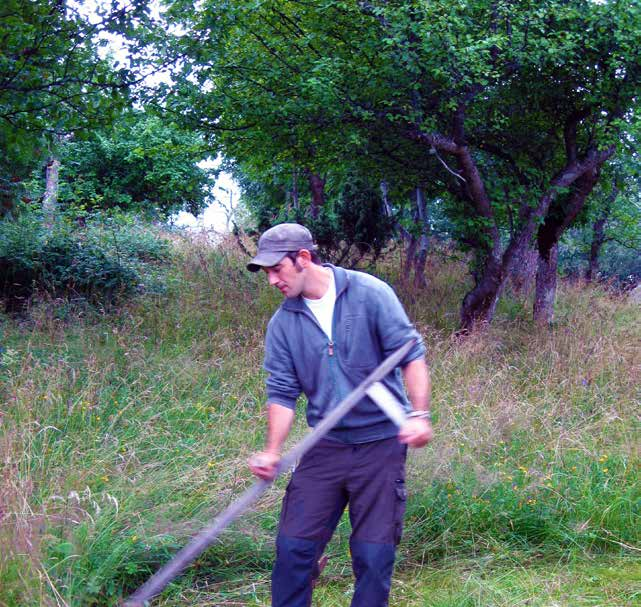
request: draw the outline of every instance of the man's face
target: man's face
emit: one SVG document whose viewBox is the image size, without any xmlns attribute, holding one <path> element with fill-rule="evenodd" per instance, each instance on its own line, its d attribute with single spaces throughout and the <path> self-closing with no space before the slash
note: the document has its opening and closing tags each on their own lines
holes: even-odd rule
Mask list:
<svg viewBox="0 0 641 607">
<path fill-rule="evenodd" d="M 290 298 L 296 297 L 302 293 L 304 287 L 305 273 L 302 267 L 297 263 L 295 264 L 290 258 L 286 256 L 275 266 L 263 268 L 268 277 L 269 284 L 278 288 L 285 297 Z"/>
</svg>

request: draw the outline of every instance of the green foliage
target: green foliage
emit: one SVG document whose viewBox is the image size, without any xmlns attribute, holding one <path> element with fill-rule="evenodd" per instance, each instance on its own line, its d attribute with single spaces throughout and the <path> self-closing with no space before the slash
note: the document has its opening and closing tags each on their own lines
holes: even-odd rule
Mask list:
<svg viewBox="0 0 641 607">
<path fill-rule="evenodd" d="M 81 296 L 100 303 L 110 303 L 115 296 L 153 285 L 152 276 L 146 277 L 146 263 L 166 261 L 169 246 L 150 231 L 132 222 L 97 216 L 88 218 L 86 227 L 80 228 L 70 216 L 59 217 L 52 227 L 46 226 L 40 213 L 24 209 L 16 220 L 0 220 L 0 296 L 10 308 L 22 305 L 35 293 L 46 293 L 51 297 Z"/>
<path fill-rule="evenodd" d="M 176 86 L 161 90 L 163 103 L 206 131 L 213 144 L 227 156 L 251 168 L 255 178 L 271 183 L 275 173 L 307 172 L 324 178 L 328 186 L 339 184 L 350 170 L 367 175 L 370 184 L 385 179 L 392 189 L 405 192 L 399 200 L 405 206 L 408 190 L 422 186 L 430 200 L 443 200 L 458 243 L 474 250 L 478 263 L 478 289 L 467 300 L 466 320 L 488 318 L 517 243 L 532 241 L 539 225 L 547 219 L 554 241 L 575 219 L 574 205 L 584 206 L 587 175 L 593 175 L 638 129 L 641 30 L 635 25 L 641 20 L 640 3 L 582 0 L 514 3 L 473 1 L 347 2 L 334 0 L 320 4 L 270 0 L 265 2 L 204 3 L 195 9 L 192 2 L 170 1 L 166 18 L 181 25 L 180 34 L 166 38 L 163 50 L 168 61 L 177 61 Z"/>
<path fill-rule="evenodd" d="M 238 166 L 234 166 L 234 174 L 240 184 L 244 203 L 250 211 L 259 233 L 283 221 L 297 221 L 309 227 L 318 243 L 321 256 L 326 260 L 354 267 L 361 259 L 376 260 L 392 237 L 395 224 L 394 218 L 387 216 L 383 207 L 380 188 L 355 172 L 349 172 L 340 179 L 332 179 L 327 186 L 328 195 L 316 218 L 311 218 L 309 186 L 304 182 L 298 186 L 299 207 L 295 207 L 292 198 L 292 177 L 279 172 L 270 182 L 254 180 Z"/>
<path fill-rule="evenodd" d="M 0 179 L 23 179 L 34 166 L 45 158 L 59 137 L 74 132 L 79 133 L 109 122 L 115 113 L 126 103 L 129 86 L 133 79 L 130 68 L 138 58 L 132 47 L 129 59 L 130 67 L 118 66 L 100 58 L 97 50 L 99 36 L 107 32 L 116 33 L 131 40 L 136 26 L 141 29 L 146 20 L 146 1 L 136 0 L 125 8 L 97 6 L 92 23 L 80 11 L 79 3 L 50 0 L 35 2 L 6 0 L 0 15 L 0 28 L 3 34 L 0 38 Z"/>
<path fill-rule="evenodd" d="M 386 216 L 382 205 L 380 188 L 373 185 L 357 175 L 351 174 L 345 181 L 335 207 L 335 211 L 340 220 L 344 240 L 349 243 L 353 243 L 361 254 L 370 253 L 376 259 L 391 238 L 394 225 L 393 218 Z"/>
<path fill-rule="evenodd" d="M 612 281 L 619 287 L 631 286 L 641 282 L 641 240 L 636 247 L 627 245 L 610 237 L 604 244 L 599 254 L 599 275 L 595 277 L 607 282 Z M 571 277 L 583 277 L 587 269 L 588 259 L 593 236 L 591 226 L 586 226 L 569 231 L 565 236 L 559 247 L 559 268 L 562 273 Z"/>
<path fill-rule="evenodd" d="M 575 228 L 569 231 L 561 242 L 559 253 L 560 268 L 568 275 L 585 276 L 591 256 L 596 274 L 593 278 L 608 281 L 612 280 L 620 286 L 632 285 L 641 281 L 641 178 L 638 167 L 638 155 L 632 149 L 629 153 L 619 158 L 608 166 L 601 184 L 593 193 Z"/>
<path fill-rule="evenodd" d="M 179 129 L 177 125 L 154 116 L 134 112 L 123 116 L 109 130 L 97 130 L 84 141 L 68 141 L 60 148 L 61 160 L 59 202 L 63 205 L 87 211 L 115 208 L 164 217 L 180 210 L 187 210 L 196 215 L 206 206 L 209 197 L 210 173 L 196 164 L 206 156 L 199 136 Z"/>
</svg>

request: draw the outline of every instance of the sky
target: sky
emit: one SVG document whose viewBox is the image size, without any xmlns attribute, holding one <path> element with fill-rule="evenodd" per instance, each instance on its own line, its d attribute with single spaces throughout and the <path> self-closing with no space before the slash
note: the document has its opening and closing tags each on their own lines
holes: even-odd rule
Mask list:
<svg viewBox="0 0 641 607">
<path fill-rule="evenodd" d="M 233 208 L 235 208 L 240 198 L 240 192 L 237 184 L 229 173 L 221 172 L 212 189 L 212 194 L 215 198 L 199 217 L 186 212 L 180 212 L 171 219 L 177 226 L 202 229 L 212 229 L 218 232 L 227 233 L 232 226 L 228 226 L 225 211 L 222 205 L 229 209 L 230 196 Z M 204 160 L 198 165 L 204 168 L 214 168 L 222 162 L 222 158 Z"/>
<path fill-rule="evenodd" d="M 175 225 L 189 228 L 204 229 L 212 229 L 218 232 L 227 232 L 229 228 L 224 207 L 229 208 L 230 196 L 233 207 L 236 207 L 240 199 L 240 190 L 238 184 L 229 173 L 223 171 L 219 175 L 211 191 L 211 202 L 201 215 L 194 217 L 191 213 L 181 212 L 177 214 L 170 219 Z M 108 41 L 107 45 L 98 49 L 99 54 L 104 58 L 110 53 L 116 61 L 127 64 L 127 47 L 124 38 L 111 34 L 105 34 L 101 36 Z M 100 4 L 100 0 L 76 0 L 72 2 L 77 7 L 81 14 L 85 15 L 90 21 L 97 20 L 96 7 Z M 149 75 L 145 81 L 147 85 L 171 82 L 168 73 L 155 73 Z M 198 164 L 203 168 L 216 168 L 222 161 L 222 157 L 217 158 L 207 158 Z M 160 8 L 159 0 L 151 0 L 150 5 L 152 15 L 158 16 Z"/>
</svg>

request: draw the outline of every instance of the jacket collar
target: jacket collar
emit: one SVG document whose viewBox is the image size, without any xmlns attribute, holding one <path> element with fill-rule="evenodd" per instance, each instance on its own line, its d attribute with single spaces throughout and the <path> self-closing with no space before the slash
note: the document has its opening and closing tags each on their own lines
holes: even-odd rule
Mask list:
<svg viewBox="0 0 641 607">
<path fill-rule="evenodd" d="M 341 294 L 349 285 L 349 276 L 345 269 L 333 265 L 326 262 L 323 266 L 328 267 L 333 271 L 336 289 L 336 296 L 337 300 Z M 281 304 L 281 309 L 292 311 L 302 311 L 307 310 L 307 308 L 301 295 L 295 298 L 287 299 Z"/>
</svg>

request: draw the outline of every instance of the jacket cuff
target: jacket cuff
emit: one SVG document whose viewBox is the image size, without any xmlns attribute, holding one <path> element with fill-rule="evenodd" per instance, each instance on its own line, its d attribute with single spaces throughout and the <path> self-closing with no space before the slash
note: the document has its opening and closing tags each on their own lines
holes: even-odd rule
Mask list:
<svg viewBox="0 0 641 607">
<path fill-rule="evenodd" d="M 271 404 L 277 404 L 283 406 L 292 410 L 296 410 L 296 400 L 281 394 L 268 394 L 266 405 L 267 406 Z"/>
<path fill-rule="evenodd" d="M 420 337 L 415 345 L 399 364 L 400 367 L 403 367 L 415 360 L 425 357 L 426 353 L 426 349 L 422 339 Z"/>
</svg>

